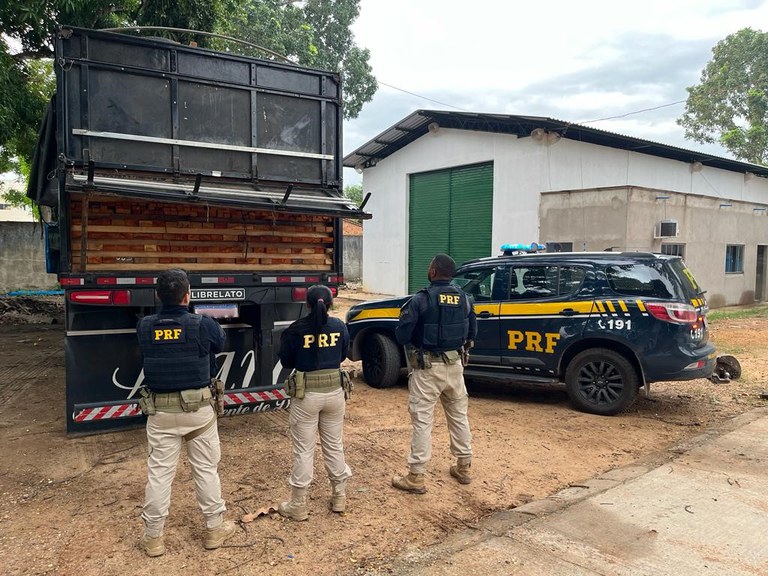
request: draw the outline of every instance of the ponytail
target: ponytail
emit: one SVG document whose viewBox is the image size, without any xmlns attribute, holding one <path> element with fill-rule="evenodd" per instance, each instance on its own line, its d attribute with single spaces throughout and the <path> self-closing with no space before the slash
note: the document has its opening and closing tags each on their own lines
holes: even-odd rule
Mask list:
<svg viewBox="0 0 768 576">
<path fill-rule="evenodd" d="M 316 333 L 319 333 L 322 328 L 328 321 L 328 310 L 332 304 L 333 298 L 331 291 L 327 286 L 321 285 L 314 285 L 309 288 L 307 294 L 307 303 L 310 307 L 312 322 Z"/>
</svg>

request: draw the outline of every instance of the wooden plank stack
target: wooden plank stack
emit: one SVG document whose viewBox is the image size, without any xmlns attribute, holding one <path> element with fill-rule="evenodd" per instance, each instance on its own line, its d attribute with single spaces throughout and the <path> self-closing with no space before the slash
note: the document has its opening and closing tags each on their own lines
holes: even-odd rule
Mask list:
<svg viewBox="0 0 768 576">
<path fill-rule="evenodd" d="M 175 266 L 194 271 L 332 271 L 334 246 L 333 219 L 327 216 L 306 215 L 185 203 L 177 203 L 106 196 L 91 196 L 86 199 L 83 194 L 72 194 L 69 208 L 72 244 L 71 248 L 72 270 L 77 272 L 159 270 Z"/>
</svg>

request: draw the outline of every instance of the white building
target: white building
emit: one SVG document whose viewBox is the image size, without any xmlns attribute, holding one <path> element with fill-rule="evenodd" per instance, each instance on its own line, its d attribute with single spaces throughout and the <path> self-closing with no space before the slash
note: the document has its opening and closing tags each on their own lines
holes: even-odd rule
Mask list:
<svg viewBox="0 0 768 576">
<path fill-rule="evenodd" d="M 558 243 L 563 250 L 631 250 L 682 254 L 705 291 L 712 307 L 768 299 L 765 274 L 768 244 L 768 168 L 547 118 L 418 110 L 345 157 L 344 165 L 362 171 L 365 194 L 372 193 L 366 208 L 374 215 L 364 228 L 363 287 L 371 292 L 398 294 L 412 292 L 426 284 L 426 265 L 433 254 L 446 251 L 459 262 L 472 258 L 495 255 L 504 243 Z"/>
</svg>

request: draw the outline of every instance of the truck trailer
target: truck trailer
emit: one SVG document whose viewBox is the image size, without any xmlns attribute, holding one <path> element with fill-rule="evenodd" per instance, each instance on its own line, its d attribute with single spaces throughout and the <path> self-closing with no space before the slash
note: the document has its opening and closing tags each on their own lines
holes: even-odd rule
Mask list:
<svg viewBox="0 0 768 576">
<path fill-rule="evenodd" d="M 56 93 L 43 120 L 27 193 L 41 208 L 48 272 L 55 273 L 64 292 L 67 432 L 98 432 L 142 423 L 137 401 L 144 376 L 135 331 L 138 319 L 159 309 L 154 290 L 157 273 L 168 268 L 184 268 L 191 280 L 192 312 L 214 316 L 227 333 L 226 350 L 217 356 L 217 375 L 225 382 L 225 414 L 241 414 L 288 407 L 290 400 L 281 388 L 285 374 L 276 356 L 281 330 L 304 313 L 307 287 L 325 283 L 335 292 L 343 280 L 342 219 L 371 217 L 342 195 L 342 108 L 340 74 L 289 64 L 119 33 L 62 27 L 55 42 Z"/>
</svg>

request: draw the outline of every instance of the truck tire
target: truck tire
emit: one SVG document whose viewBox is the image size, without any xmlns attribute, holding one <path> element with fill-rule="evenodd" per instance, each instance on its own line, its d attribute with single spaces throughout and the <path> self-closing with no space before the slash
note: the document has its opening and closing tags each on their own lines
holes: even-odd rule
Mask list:
<svg viewBox="0 0 768 576">
<path fill-rule="evenodd" d="M 375 388 L 386 388 L 394 386 L 398 381 L 400 373 L 400 356 L 399 349 L 394 341 L 386 335 L 375 333 L 366 338 L 362 351 L 363 376 L 367 384 Z"/>
<path fill-rule="evenodd" d="M 612 350 L 601 348 L 595 348 L 578 353 L 569 364 L 566 371 L 565 380 L 570 401 L 576 409 L 589 413 L 601 415 L 614 415 L 628 408 L 635 400 L 639 386 L 639 379 L 636 369 L 626 357 Z"/>
</svg>

